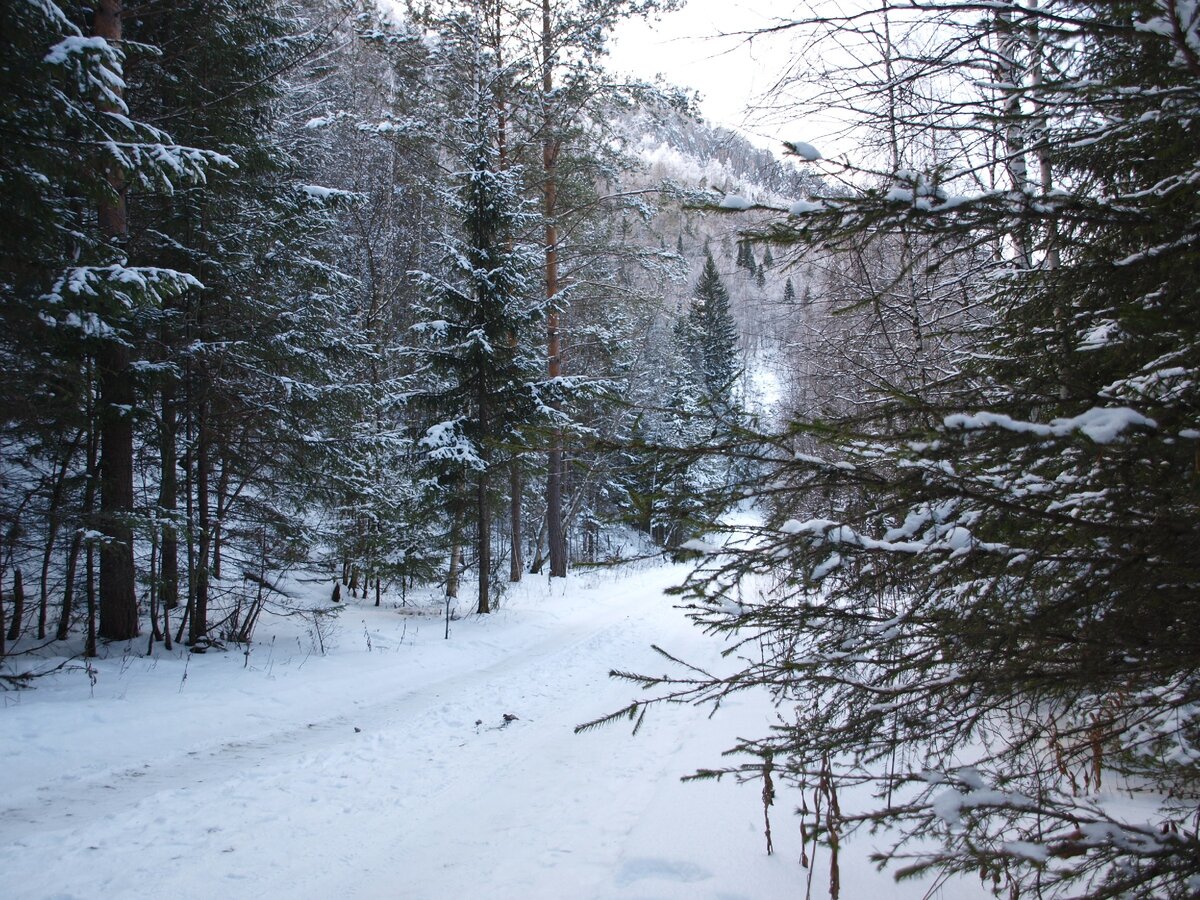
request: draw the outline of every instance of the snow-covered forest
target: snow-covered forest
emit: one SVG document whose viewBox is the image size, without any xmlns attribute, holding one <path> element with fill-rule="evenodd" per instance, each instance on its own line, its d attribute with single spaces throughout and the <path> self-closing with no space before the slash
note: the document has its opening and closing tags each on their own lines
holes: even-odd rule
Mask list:
<svg viewBox="0 0 1200 900">
<path fill-rule="evenodd" d="M 1200 897 L 1200 38 L 1197 0 L 926 0 L 780 4 L 771 27 L 745 39 L 787 41 L 792 53 L 756 111 L 795 135 L 776 155 L 700 118 L 688 88 L 624 76 L 605 61 L 613 30 L 670 13 L 683 0 L 145 0 L 11 0 L 0 68 L 0 846 L 6 896 L 719 897 Z"/>
</svg>

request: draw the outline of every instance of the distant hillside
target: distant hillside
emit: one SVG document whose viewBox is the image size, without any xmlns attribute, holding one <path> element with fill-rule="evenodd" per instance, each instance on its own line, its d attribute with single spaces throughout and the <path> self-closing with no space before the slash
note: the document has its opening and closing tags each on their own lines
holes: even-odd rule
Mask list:
<svg viewBox="0 0 1200 900">
<path fill-rule="evenodd" d="M 809 195 L 819 183 L 819 179 L 807 168 L 788 160 L 780 160 L 768 151 L 755 147 L 744 137 L 728 129 L 708 124 L 673 111 L 656 115 L 640 109 L 625 116 L 620 128 L 630 148 L 647 164 L 649 177 L 679 181 L 689 186 L 746 194 L 755 199 L 795 199 Z"/>
<path fill-rule="evenodd" d="M 782 368 L 781 351 L 801 328 L 805 328 L 816 311 L 806 300 L 818 291 L 819 274 L 810 261 L 793 257 L 787 250 L 743 243 L 739 233 L 762 223 L 765 214 L 758 212 L 732 214 L 679 208 L 678 204 L 665 203 L 641 236 L 643 242 L 679 252 L 689 272 L 684 282 L 665 285 L 664 307 L 678 314 L 688 302 L 708 251 L 712 254 L 731 299 L 731 308 L 739 327 L 744 372 L 743 389 L 749 410 L 769 416 L 790 376 Z M 808 166 L 779 158 L 756 147 L 739 134 L 672 111 L 662 113 L 640 110 L 624 115 L 618 125 L 628 151 L 640 159 L 645 169 L 624 179 L 627 187 L 651 189 L 666 182 L 689 188 L 739 194 L 755 201 L 783 205 L 822 190 L 822 181 Z"/>
</svg>

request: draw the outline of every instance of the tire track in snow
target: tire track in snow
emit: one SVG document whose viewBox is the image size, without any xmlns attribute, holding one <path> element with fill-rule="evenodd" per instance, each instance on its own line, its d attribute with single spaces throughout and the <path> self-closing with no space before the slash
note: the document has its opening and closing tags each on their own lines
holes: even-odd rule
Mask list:
<svg viewBox="0 0 1200 900">
<path fill-rule="evenodd" d="M 490 665 L 425 684 L 393 697 L 248 740 L 231 739 L 205 750 L 91 777 L 81 784 L 64 779 L 43 787 L 36 801 L 0 811 L 0 857 L 14 856 L 13 865 L 41 845 L 88 847 L 119 844 L 151 855 L 165 851 L 174 864 L 187 860 L 187 846 L 210 845 L 200 856 L 233 855 L 237 847 L 220 846 L 229 830 L 218 813 L 245 810 L 249 820 L 264 791 L 285 798 L 285 803 L 322 806 L 316 827 L 303 827 L 307 814 L 295 816 L 291 826 L 298 844 L 306 837 L 319 842 L 339 793 L 393 795 L 373 823 L 384 831 L 398 812 L 411 818 L 416 811 L 449 809 L 482 787 L 462 778 L 460 767 L 440 765 L 448 729 L 462 728 L 462 741 L 450 750 L 486 758 L 490 778 L 501 780 L 506 772 L 525 772 L 542 751 L 548 720 L 559 730 L 553 739 L 560 757 L 568 754 L 571 727 L 591 714 L 586 702 L 607 681 L 607 665 L 620 662 L 630 646 L 644 647 L 650 641 L 652 626 L 632 615 L 651 598 L 666 604 L 657 590 L 644 586 L 630 592 L 618 609 L 602 608 L 585 620 L 513 650 Z M 491 708 L 497 716 L 510 708 L 522 718 L 505 732 L 475 731 L 471 709 Z M 359 866 L 381 848 L 343 847 L 340 854 L 346 865 Z M 398 764 L 419 767 L 418 777 L 390 782 L 379 774 Z M 157 812 L 186 809 L 190 824 Z M 363 816 L 353 802 L 340 815 Z M 79 861 L 86 871 L 87 853 Z"/>
</svg>

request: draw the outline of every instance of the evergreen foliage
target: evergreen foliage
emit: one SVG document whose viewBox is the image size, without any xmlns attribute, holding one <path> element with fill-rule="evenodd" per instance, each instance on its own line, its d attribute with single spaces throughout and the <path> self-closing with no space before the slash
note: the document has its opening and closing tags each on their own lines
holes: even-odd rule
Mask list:
<svg viewBox="0 0 1200 900">
<path fill-rule="evenodd" d="M 727 292 L 690 313 L 705 337 L 688 362 L 671 338 L 671 305 L 684 288 L 686 221 L 664 225 L 644 192 L 623 190 L 638 161 L 619 132 L 640 116 L 685 115 L 673 97 L 644 84 L 615 81 L 602 69 L 607 35 L 619 20 L 673 7 L 673 1 L 548 2 L 533 19 L 507 4 L 422 3 L 400 24 L 368 3 L 249 0 L 87 6 L 22 0 L 13 6 L 14 48 L 0 64 L 3 130 L 14 137 L 0 163 L 2 424 L 0 588 L 19 571 L 26 599 L 19 621 L 4 620 L 18 643 L 58 622 L 57 637 L 127 638 L 146 628 L 153 642 L 184 635 L 197 652 L 226 640 L 249 641 L 261 611 L 289 611 L 290 600 L 270 586 L 295 565 L 340 578 L 352 597 L 441 580 L 457 547 L 456 571 L 487 564 L 508 537 L 514 579 L 521 577 L 523 548 L 541 565 L 548 546 L 540 499 L 552 478 L 532 461 L 557 448 L 560 574 L 569 556 L 594 562 L 637 497 L 654 497 L 643 527 L 676 543 L 695 533 L 707 514 L 697 496 L 727 478 L 686 456 L 656 455 L 659 474 L 638 484 L 648 445 L 694 447 L 725 439 L 714 422 L 734 407 L 734 339 Z M 546 377 L 546 347 L 535 349 L 550 309 L 559 321 L 555 378 Z M 125 574 L 118 606 L 104 604 L 105 565 L 119 556 Z M 101 6 L 122 36 L 109 41 L 90 34 Z M 488 538 L 504 485 L 512 515 Z M 547 265 L 540 283 L 530 268 L 535 254 Z M 119 469 L 126 498 L 105 481 Z"/>
<path fill-rule="evenodd" d="M 314 497 L 321 459 L 319 435 L 326 434 L 338 404 L 337 386 L 353 350 L 338 289 L 341 275 L 321 243 L 334 227 L 334 207 L 351 199 L 345 193 L 306 183 L 297 158 L 278 75 L 314 49 L 317 41 L 293 13 L 272 0 L 234 0 L 224 3 L 175 3 L 169 16 L 147 16 L 137 21 L 132 36 L 161 45 L 163 52 L 131 72 L 131 91 L 148 115 L 178 121 L 180 135 L 220 145 L 237 163 L 231 174 L 161 200 L 136 198 L 134 245 L 145 255 L 174 260 L 198 274 L 204 284 L 168 311 L 156 333 L 164 403 L 172 406 L 159 440 L 181 440 L 187 485 L 195 491 L 189 581 L 191 643 L 208 639 L 208 589 L 230 556 L 264 576 L 307 555 L 303 506 Z M 173 501 L 158 514 L 167 523 L 176 511 Z M 236 636 L 241 622 L 226 631 Z"/>
<path fill-rule="evenodd" d="M 539 357 L 532 339 L 534 326 L 543 319 L 545 306 L 534 278 L 536 251 L 521 236 L 536 220 L 521 195 L 523 171 L 506 163 L 500 154 L 495 99 L 508 74 L 484 48 L 483 21 L 462 15 L 447 22 L 447 46 L 456 45 L 448 64 L 464 75 L 463 116 L 445 131 L 464 146 L 466 168 L 454 176 L 454 189 L 446 199 L 447 208 L 460 225 L 455 235 L 443 244 L 440 269 L 420 276 L 428 302 L 425 318 L 413 327 L 420 340 L 412 399 L 423 411 L 427 423 L 418 445 L 450 492 L 452 523 L 467 515 L 461 499 L 468 481 L 474 480 L 479 590 L 477 612 L 491 611 L 491 526 L 493 491 L 489 476 L 512 461 L 511 453 L 523 442 L 523 433 L 541 422 Z M 451 543 L 459 536 L 452 527 Z"/>
<path fill-rule="evenodd" d="M 744 268 L 748 270 L 752 273 L 755 266 L 755 261 L 752 247 L 748 241 L 740 238 L 737 242 L 736 261 L 737 268 Z"/>
<path fill-rule="evenodd" d="M 68 571 L 74 570 L 87 534 L 87 570 L 92 573 L 93 539 L 103 532 L 101 573 L 122 572 L 102 583 L 100 633 L 125 638 L 138 631 L 132 579 L 133 525 L 131 439 L 136 401 L 132 363 L 146 364 L 139 349 L 146 329 L 175 297 L 200 285 L 190 267 L 171 268 L 160 259 L 131 260 L 124 205 L 127 191 L 170 193 L 234 163 L 224 154 L 178 145 L 168 134 L 139 118 L 126 101 L 126 71 L 154 49 L 87 33 L 85 12 L 74 4 L 21 1 L 9 9 L 14 40 L 0 63 L 0 87 L 6 98 L 0 117 L 7 147 L 0 168 L 0 319 L 0 352 L 6 372 L 0 399 L 6 478 L 0 507 L 9 541 L 7 558 L 18 567 L 36 551 L 41 557 L 38 636 L 45 637 L 51 563 L 60 541 L 67 538 Z M 70 622 L 71 593 L 64 597 L 60 635 Z M 96 608 L 89 602 L 89 634 L 94 634 Z"/>
<path fill-rule="evenodd" d="M 861 376 L 868 390 L 779 436 L 765 494 L 773 513 L 753 544 L 714 555 L 688 582 L 700 625 L 758 642 L 765 656 L 732 677 L 637 678 L 674 699 L 702 700 L 767 684 L 789 718 L 770 734 L 738 745 L 751 761 L 730 768 L 746 776 L 770 771 L 804 786 L 873 783 L 879 805 L 821 825 L 830 843 L 854 824 L 893 827 L 898 843 L 881 857 L 904 875 L 929 870 L 977 874 L 1006 896 L 1194 897 L 1200 874 L 1197 814 L 1200 682 L 1196 677 L 1200 404 L 1195 153 L 1200 107 L 1200 24 L 1191 4 L 1146 2 L 949 3 L 888 19 L 896 56 L 905 54 L 905 83 L 936 108 L 890 106 L 875 118 L 885 168 L 852 195 L 827 193 L 756 236 L 860 261 L 849 292 L 827 298 L 868 327 L 905 329 Z M 836 100 L 866 111 L 886 93 L 874 82 L 845 87 Z M 879 37 L 883 27 L 855 12 L 831 31 Z M 962 157 L 921 159 L 913 148 L 940 137 Z M 1001 184 L 981 191 L 961 174 L 989 167 Z M 1133 810 L 1111 802 L 1112 783 L 1140 797 Z M 982 68 L 997 76 L 985 92 L 966 74 Z M 950 70 L 964 73 L 960 85 L 938 82 Z"/>
<path fill-rule="evenodd" d="M 532 327 L 542 316 L 542 305 L 531 288 L 532 255 L 527 247 L 508 243 L 523 223 L 522 203 L 516 191 L 519 180 L 515 170 L 497 171 L 494 147 L 489 140 L 472 146 L 471 169 L 461 174 L 462 196 L 454 205 L 463 219 L 463 238 L 446 245 L 442 272 L 424 279 L 433 300 L 432 318 L 417 325 L 417 332 L 424 337 L 418 394 L 422 402 L 451 417 L 428 427 L 419 444 L 454 483 L 470 476 L 478 480 L 481 512 L 489 501 L 486 477 L 504 458 L 496 452 L 515 440 L 518 432 L 536 422 L 535 384 L 539 379 L 537 361 L 528 341 Z M 480 612 L 489 612 L 485 587 L 491 573 L 481 570 Z"/>
<path fill-rule="evenodd" d="M 700 397 L 723 410 L 730 409 L 733 401 L 737 366 L 737 330 L 730 309 L 730 299 L 711 254 L 707 255 L 686 314 L 677 327 L 676 336 L 694 379 L 694 385 Z"/>
<path fill-rule="evenodd" d="M 623 479 L 623 488 L 635 513 L 635 522 L 660 544 L 674 549 L 709 530 L 728 506 L 731 470 L 726 457 L 734 434 L 740 430 L 740 403 L 736 393 L 737 332 L 729 306 L 729 296 L 710 253 L 706 253 L 705 263 L 685 312 L 675 323 L 673 366 L 656 392 L 665 398 L 643 417 L 629 440 L 631 463 Z"/>
</svg>

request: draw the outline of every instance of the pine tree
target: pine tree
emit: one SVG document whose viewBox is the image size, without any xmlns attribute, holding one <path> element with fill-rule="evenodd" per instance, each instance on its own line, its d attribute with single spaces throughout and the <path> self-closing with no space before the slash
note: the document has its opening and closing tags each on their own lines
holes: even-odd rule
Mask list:
<svg viewBox="0 0 1200 900">
<path fill-rule="evenodd" d="M 140 254 L 168 260 L 197 273 L 204 285 L 189 291 L 152 323 L 160 413 L 156 438 L 162 472 L 158 521 L 162 526 L 159 581 L 167 608 L 173 602 L 178 524 L 185 519 L 189 643 L 199 649 L 208 644 L 210 588 L 231 555 L 256 571 L 286 566 L 304 542 L 300 511 L 313 494 L 322 441 L 342 397 L 334 388 L 342 363 L 355 356 L 337 286 L 340 275 L 324 242 L 334 225 L 334 207 L 349 200 L 345 193 L 306 183 L 287 111 L 281 76 L 302 61 L 320 38 L 274 0 L 231 0 L 219 3 L 193 1 L 174 5 L 170 15 L 139 18 L 130 37 L 164 46 L 162 54 L 139 63 L 129 78 L 141 115 L 176 121 L 181 138 L 217 142 L 236 164 L 226 175 L 167 197 L 132 197 L 135 218 L 148 224 L 131 235 L 131 244 Z M 174 460 L 183 463 L 183 498 L 177 495 Z M 229 632 L 236 636 L 242 623 L 230 622 Z"/>
<path fill-rule="evenodd" d="M 744 239 L 739 239 L 737 245 L 736 266 L 739 268 L 744 268 L 752 272 L 754 268 L 754 258 L 753 251 L 748 241 Z"/>
<path fill-rule="evenodd" d="M 434 408 L 455 415 L 429 428 L 420 443 L 454 482 L 473 476 L 476 495 L 475 513 L 479 574 L 478 613 L 490 613 L 491 473 L 496 467 L 498 448 L 534 416 L 531 384 L 536 378 L 526 336 L 541 313 L 541 304 L 529 301 L 531 257 L 526 248 L 510 249 L 508 239 L 522 221 L 515 172 L 497 172 L 495 148 L 488 133 L 472 147 L 471 169 L 462 174 L 462 197 L 457 206 L 462 217 L 464 237 L 448 246 L 443 274 L 425 279 L 433 294 L 435 319 L 418 327 L 429 339 L 422 351 L 428 360 L 428 379 L 420 396 Z"/>
<path fill-rule="evenodd" d="M 584 183 L 591 194 L 601 179 L 602 161 L 611 162 L 611 145 L 600 125 L 610 113 L 610 105 L 625 103 L 632 94 L 649 90 L 645 84 L 629 89 L 613 80 L 601 65 L 609 33 L 622 20 L 646 16 L 677 6 L 679 0 L 539 0 L 529 10 L 505 11 L 497 3 L 497 30 L 505 20 L 510 41 L 519 47 L 516 68 L 527 73 L 513 85 L 512 96 L 524 98 L 522 116 L 530 120 L 541 163 L 536 186 L 540 189 L 544 250 L 544 296 L 546 303 L 547 405 L 562 412 L 562 392 L 568 383 L 563 365 L 564 319 L 567 301 L 564 263 L 570 265 L 569 248 L 561 222 L 571 208 L 570 195 Z M 568 563 L 567 523 L 564 514 L 566 464 L 563 429 L 557 426 L 550 431 L 546 475 L 546 533 L 551 577 L 565 577 Z"/>
<path fill-rule="evenodd" d="M 462 226 L 445 244 L 441 269 L 421 278 L 429 298 L 429 319 L 416 327 L 424 340 L 417 398 L 435 419 L 419 442 L 441 476 L 450 483 L 450 498 L 463 498 L 467 480 L 475 480 L 474 520 L 479 578 L 477 611 L 491 612 L 492 473 L 506 463 L 501 449 L 536 418 L 535 391 L 538 365 L 529 343 L 533 327 L 543 316 L 544 307 L 532 277 L 534 255 L 531 248 L 517 239 L 534 220 L 521 198 L 522 172 L 518 166 L 503 166 L 495 104 L 497 82 L 507 74 L 485 50 L 484 23 L 475 16 L 458 16 L 446 22 L 448 46 L 455 45 L 467 89 L 462 117 L 450 127 L 465 143 L 465 170 L 457 174 L 448 205 Z M 451 513 L 452 521 L 462 521 L 466 504 Z"/>
<path fill-rule="evenodd" d="M 796 293 L 791 279 L 790 278 L 786 280 L 782 301 L 784 305 L 790 306 L 796 304 Z"/>
<path fill-rule="evenodd" d="M 674 362 L 672 370 L 663 374 L 655 392 L 661 398 L 639 423 L 639 429 L 629 437 L 628 467 L 621 484 L 636 515 L 635 521 L 658 543 L 673 548 L 705 533 L 728 507 L 733 470 L 728 455 L 733 434 L 740 428 L 740 411 L 735 392 L 737 332 L 729 306 L 729 298 L 711 254 L 706 254 L 705 264 L 686 311 L 675 324 L 673 338 Z"/>
<path fill-rule="evenodd" d="M 59 472 L 46 507 L 33 487 L 13 510 L 12 522 L 46 510 L 39 631 L 45 630 L 46 576 L 60 525 L 71 525 L 68 571 L 73 574 L 85 530 L 102 532 L 100 633 L 111 638 L 131 638 L 138 628 L 133 569 L 133 435 L 138 404 L 136 359 L 145 322 L 173 297 L 199 284 L 187 268 L 171 269 L 154 257 L 132 264 L 125 203 L 130 191 L 166 191 L 204 180 L 206 172 L 229 163 L 222 155 L 178 145 L 167 134 L 130 114 L 125 78 L 130 57 L 146 49 L 122 41 L 122 5 L 109 0 L 95 10 L 86 34 L 83 15 L 52 2 L 18 3 L 9 11 L 14 42 L 0 63 L 0 87 L 5 95 L 0 126 L 8 137 L 0 174 L 0 232 L 0 286 L 3 345 L 6 372 L 3 423 L 10 439 L 4 445 L 28 473 L 46 465 Z M 78 453 L 87 446 L 87 470 L 80 479 Z M 87 543 L 89 598 L 93 543 Z"/>
<path fill-rule="evenodd" d="M 650 363 L 651 380 L 634 399 L 641 406 L 627 433 L 620 435 L 622 447 L 620 462 L 614 473 L 613 502 L 624 514 L 628 522 L 665 548 L 677 548 L 688 539 L 701 536 L 712 524 L 712 513 L 718 504 L 706 502 L 719 485 L 713 479 L 713 467 L 705 460 L 705 447 L 714 440 L 714 421 L 686 354 L 689 348 L 685 319 L 676 324 L 673 336 L 665 323 L 656 323 L 649 328 L 647 352 L 660 357 Z"/>
<path fill-rule="evenodd" d="M 692 300 L 677 332 L 680 343 L 696 377 L 696 385 L 705 399 L 725 410 L 731 409 L 737 365 L 737 331 L 730 308 L 729 294 L 722 282 L 711 254 L 707 254 L 702 272 L 694 289 Z"/>
</svg>

